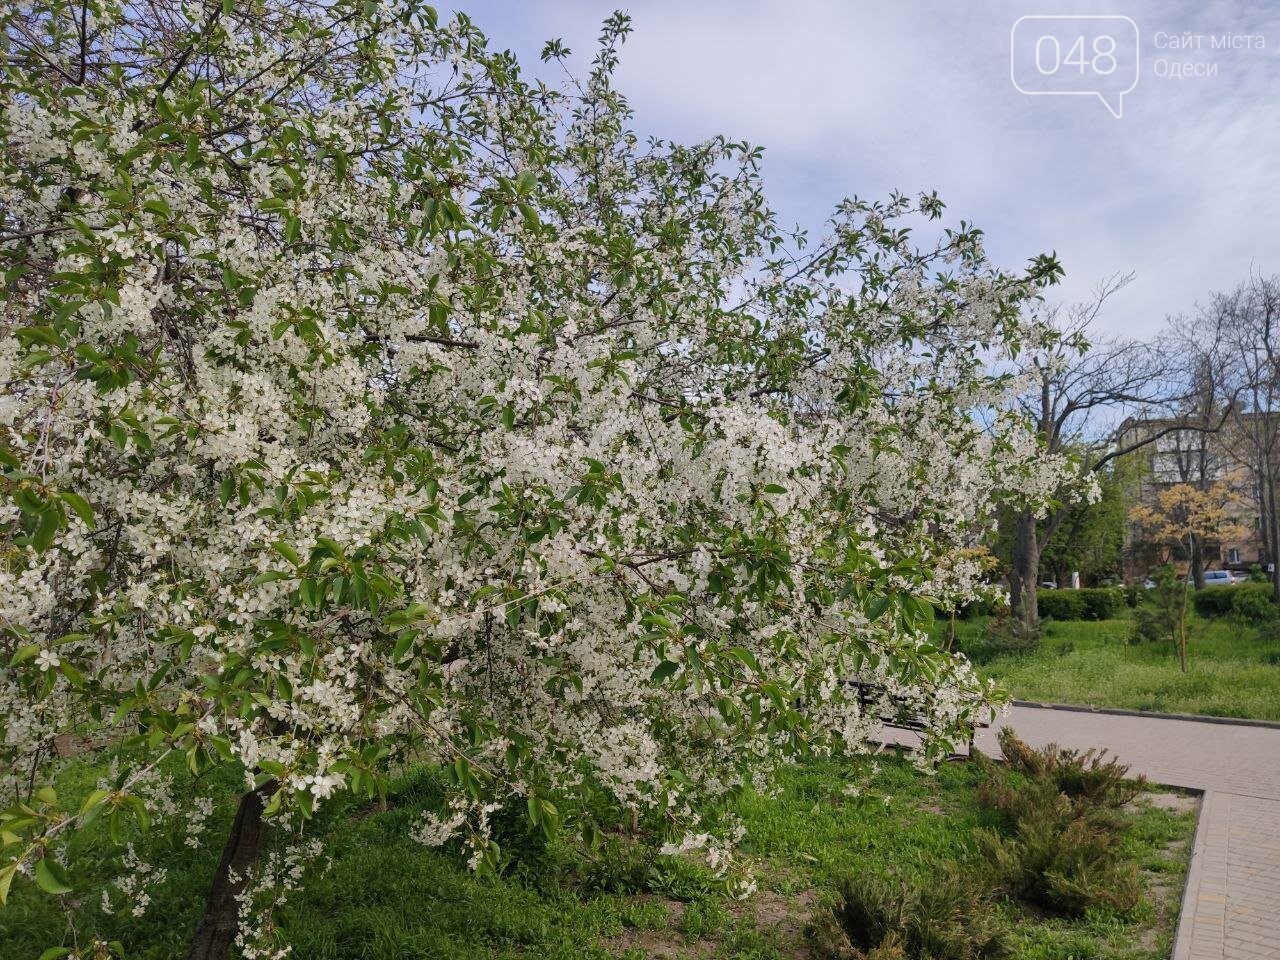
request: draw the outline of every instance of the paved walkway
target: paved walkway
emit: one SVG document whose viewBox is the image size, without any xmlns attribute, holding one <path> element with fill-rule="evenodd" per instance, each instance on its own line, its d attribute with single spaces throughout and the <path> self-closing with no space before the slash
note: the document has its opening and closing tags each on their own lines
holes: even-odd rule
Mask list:
<svg viewBox="0 0 1280 960">
<path fill-rule="evenodd" d="M 1204 791 L 1173 960 L 1280 960 L 1280 729 L 1158 718 L 1023 707 L 1017 707 L 996 726 L 1012 726 L 1023 740 L 1038 747 L 1053 742 L 1072 748 L 1103 747 L 1153 782 Z M 998 753 L 993 730 L 984 732 L 977 745 L 987 753 Z"/>
</svg>

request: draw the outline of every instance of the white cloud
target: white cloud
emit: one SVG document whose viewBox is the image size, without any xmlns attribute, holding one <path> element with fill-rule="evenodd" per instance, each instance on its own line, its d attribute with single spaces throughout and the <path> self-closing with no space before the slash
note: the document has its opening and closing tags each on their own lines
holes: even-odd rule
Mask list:
<svg viewBox="0 0 1280 960">
<path fill-rule="evenodd" d="M 1010 267 L 1037 253 L 1056 248 L 1069 273 L 1062 296 L 1082 296 L 1102 275 L 1133 269 L 1138 279 L 1116 300 L 1103 323 L 1114 332 L 1150 333 L 1171 313 L 1189 310 L 1211 290 L 1234 285 L 1252 269 L 1280 271 L 1280 4 L 1218 1 L 1213 3 L 971 2 L 700 2 L 657 0 L 629 5 L 636 29 L 624 50 L 618 81 L 637 109 L 637 125 L 645 131 L 692 141 L 720 131 L 767 147 L 765 173 L 771 197 L 785 219 L 816 227 L 840 196 L 938 189 L 953 217 L 972 220 L 987 231 L 991 253 Z M 1093 97 L 1023 97 L 1009 83 L 1009 27 L 1027 13 L 1119 13 L 1133 17 L 1142 32 L 1142 76 L 1118 121 Z M 584 62 L 611 4 L 564 0 L 536 4 L 492 3 L 467 8 L 497 45 L 513 47 L 532 70 L 543 39 L 562 36 Z M 1217 61 L 1218 77 L 1174 80 L 1155 77 L 1154 62 L 1159 58 Z M 1211 50 L 1209 36 L 1227 33 L 1263 35 L 1269 44 L 1261 50 Z M 1185 53 L 1154 48 L 1156 32 L 1204 34 L 1202 50 Z"/>
</svg>

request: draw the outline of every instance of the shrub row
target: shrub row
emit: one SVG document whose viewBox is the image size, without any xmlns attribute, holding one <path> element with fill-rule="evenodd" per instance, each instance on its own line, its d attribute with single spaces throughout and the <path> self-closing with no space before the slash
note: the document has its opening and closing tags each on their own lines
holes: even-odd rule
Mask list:
<svg viewBox="0 0 1280 960">
<path fill-rule="evenodd" d="M 1039 590 L 1036 598 L 1040 619 L 1069 620 L 1101 620 L 1112 619 L 1118 616 L 1126 604 L 1124 590 L 1119 588 L 1089 588 L 1072 590 Z"/>
<path fill-rule="evenodd" d="M 1119 810 L 1142 790 L 1142 780 L 1128 780 L 1128 768 L 1099 752 L 1028 748 L 1008 727 L 998 737 L 1006 762 L 1000 765 L 978 753 L 973 757 L 983 773 L 978 802 L 990 813 L 997 826 L 974 831 L 984 862 L 971 866 L 931 861 L 926 878 L 878 877 L 860 871 L 842 885 L 840 903 L 818 912 L 809 930 L 816 954 L 823 960 L 988 960 L 1016 956 L 1013 920 L 998 901 L 1030 906 L 1061 917 L 1081 917 L 1096 909 L 1127 917 L 1139 904 L 1141 887 L 1136 864 L 1125 860 L 1121 841 L 1125 825 Z"/>
<path fill-rule="evenodd" d="M 1262 623 L 1276 617 L 1276 608 L 1272 600 L 1271 585 L 1258 583 L 1247 583 L 1235 586 L 1208 587 L 1194 593 L 1192 600 L 1196 613 L 1203 617 L 1219 617 L 1232 615 L 1251 623 Z"/>
</svg>

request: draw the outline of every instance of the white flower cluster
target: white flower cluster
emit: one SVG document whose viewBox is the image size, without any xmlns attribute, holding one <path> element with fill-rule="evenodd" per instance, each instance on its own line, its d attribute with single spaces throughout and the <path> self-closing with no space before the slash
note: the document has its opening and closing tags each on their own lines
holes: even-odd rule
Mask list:
<svg viewBox="0 0 1280 960">
<path fill-rule="evenodd" d="M 305 874 L 322 856 L 322 843 L 314 839 L 292 841 L 270 852 L 256 867 L 252 876 L 246 878 L 237 897 L 240 924 L 235 939 L 235 945 L 245 960 L 284 960 L 292 950 L 275 921 L 275 912 L 287 903 L 291 894 L 300 888 Z"/>
</svg>

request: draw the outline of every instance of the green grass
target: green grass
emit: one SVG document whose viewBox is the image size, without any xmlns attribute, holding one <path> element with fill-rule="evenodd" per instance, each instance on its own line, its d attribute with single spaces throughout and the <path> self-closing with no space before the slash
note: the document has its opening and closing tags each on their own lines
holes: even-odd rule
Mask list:
<svg viewBox="0 0 1280 960">
<path fill-rule="evenodd" d="M 986 642 L 986 619 L 957 622 L 956 639 L 958 648 L 972 655 L 981 672 L 998 680 L 1015 698 L 1059 703 L 1280 721 L 1280 641 L 1274 633 L 1238 623 L 1230 618 L 1204 620 L 1192 617 L 1187 673 L 1181 672 L 1176 654 L 1170 644 L 1129 643 L 1130 620 L 1043 622 L 1041 644 L 1032 652 L 999 654 Z"/>
<path fill-rule="evenodd" d="M 805 927 L 815 911 L 833 903 L 841 878 L 858 871 L 899 872 L 927 878 L 933 861 L 975 862 L 972 828 L 991 822 L 975 801 L 979 771 L 971 764 L 947 764 L 932 778 L 900 759 L 809 762 L 784 774 L 778 796 L 744 796 L 735 807 L 748 829 L 741 853 L 752 860 L 762 889 L 746 902 L 731 900 L 707 869 L 684 860 L 649 856 L 634 838 L 613 832 L 601 857 L 590 863 L 569 842 L 537 843 L 514 816 L 497 824 L 508 861 L 501 875 L 477 876 L 467 870 L 459 850 L 427 850 L 408 838 L 409 828 L 435 795 L 430 777 L 409 778 L 390 797 L 389 809 L 332 803 L 315 825 L 328 838 L 329 865 L 314 869 L 278 917 L 298 960 L 489 960 L 592 960 L 687 956 L 771 960 L 805 956 Z M 1016 930 L 1018 957 L 1027 960 L 1152 960 L 1167 953 L 1193 823 L 1191 814 L 1142 805 L 1131 813 L 1125 852 L 1143 868 L 1153 895 L 1129 918 L 1099 913 L 1077 922 L 1039 919 L 1010 904 L 1003 907 Z M 195 922 L 234 803 L 233 783 L 226 781 L 204 846 L 195 852 L 183 847 L 181 833 L 160 828 L 133 839 L 144 856 L 169 870 L 167 880 L 150 891 L 154 902 L 142 918 L 98 911 L 101 890 L 113 875 L 115 850 L 103 834 L 86 837 L 77 847 L 76 893 L 68 897 L 81 943 L 94 936 L 124 941 L 130 960 L 165 960 L 180 955 Z M 63 942 L 66 926 L 54 902 L 20 878 L 0 916 L 0 958 L 35 960 L 47 945 Z M 98 771 L 81 764 L 64 777 L 59 790 L 69 797 L 92 786 Z M 173 771 L 184 790 L 191 778 Z"/>
</svg>

